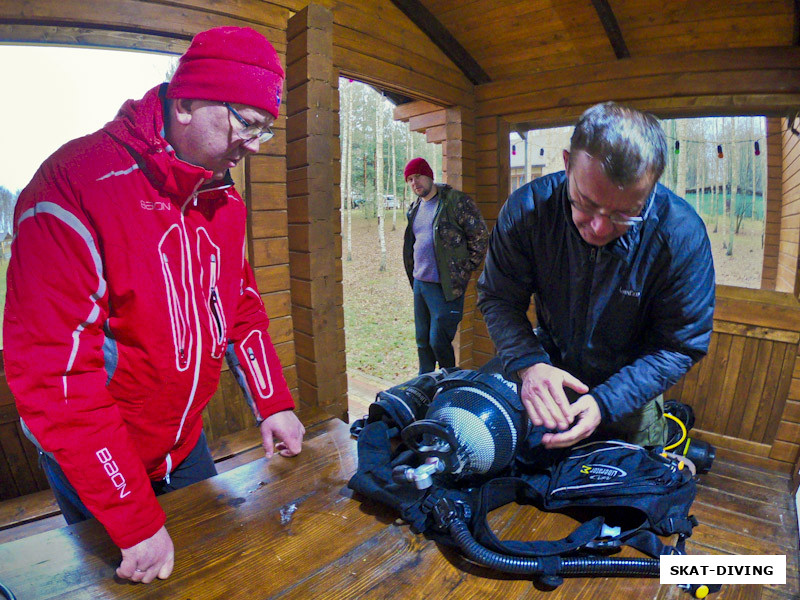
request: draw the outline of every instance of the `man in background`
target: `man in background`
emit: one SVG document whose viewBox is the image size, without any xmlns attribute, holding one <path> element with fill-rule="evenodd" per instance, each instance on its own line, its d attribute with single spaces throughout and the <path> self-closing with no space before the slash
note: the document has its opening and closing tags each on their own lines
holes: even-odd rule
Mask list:
<svg viewBox="0 0 800 600">
<path fill-rule="evenodd" d="M 663 445 L 667 439 L 662 394 L 707 353 L 712 326 L 715 292 L 713 260 L 705 225 L 689 204 L 658 183 L 666 165 L 667 141 L 658 121 L 651 115 L 609 102 L 589 108 L 580 119 L 571 138 L 570 150 L 563 153 L 565 171 L 542 177 L 517 189 L 503 206 L 492 234 L 486 264 L 478 284 L 480 308 L 506 373 L 522 380 L 521 398 L 533 423 L 554 430 L 541 439 L 546 447 L 568 447 L 596 432 L 642 445 Z M 534 330 L 526 315 L 534 294 L 538 327 Z"/>
<path fill-rule="evenodd" d="M 140 100 L 125 102 L 116 117 L 99 131 L 66 144 L 44 162 L 18 199 L 4 323 L 5 372 L 18 407 L 24 429 L 40 450 L 40 461 L 68 524 L 96 516 L 123 554 L 117 576 L 145 583 L 171 575 L 175 552 L 157 496 L 216 474 L 200 416 L 217 388 L 225 356 L 252 407 L 268 458 L 276 451 L 287 457 L 300 453 L 304 432 L 268 333 L 269 320 L 244 253 L 246 210 L 228 171 L 272 137 L 271 126 L 279 113 L 284 73 L 274 48 L 261 34 L 249 28 L 221 27 L 197 34 L 169 83 L 154 87 Z"/>
<path fill-rule="evenodd" d="M 434 184 L 432 168 L 423 158 L 413 158 L 404 168 L 404 178 L 417 198 L 408 210 L 408 224 L 405 232 L 403 252 L 404 264 L 413 291 L 416 341 L 418 350 L 420 374 L 435 371 L 437 362 L 441 369 L 455 366 L 455 355 L 452 343 L 463 314 L 464 296 L 470 277 L 484 259 L 488 242 L 488 230 L 477 206 L 468 195 L 445 184 Z"/>
</svg>

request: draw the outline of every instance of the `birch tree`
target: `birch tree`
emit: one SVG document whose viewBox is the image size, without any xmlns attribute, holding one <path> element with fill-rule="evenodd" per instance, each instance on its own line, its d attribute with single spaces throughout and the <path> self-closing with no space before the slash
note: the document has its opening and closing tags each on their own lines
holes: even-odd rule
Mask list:
<svg viewBox="0 0 800 600">
<path fill-rule="evenodd" d="M 677 155 L 677 180 L 675 193 L 682 198 L 686 197 L 687 162 L 688 146 L 685 133 L 685 121 L 679 118 L 676 122 L 676 141 L 678 144 L 679 151 Z"/>
<path fill-rule="evenodd" d="M 347 237 L 345 229 L 345 222 L 347 206 L 349 204 L 348 197 L 347 164 L 347 125 L 348 118 L 347 111 L 347 87 L 343 87 L 340 82 L 340 143 L 341 149 L 340 172 L 340 230 L 345 242 L 347 241 Z"/>
<path fill-rule="evenodd" d="M 376 203 L 378 222 L 378 236 L 380 247 L 380 264 L 379 271 L 386 271 L 386 247 L 384 227 L 384 193 L 383 170 L 383 141 L 384 137 L 383 122 L 383 95 L 381 94 L 376 101 L 376 162 L 375 167 L 376 189 Z"/>
<path fill-rule="evenodd" d="M 755 210 L 757 198 L 756 193 L 756 187 L 757 183 L 756 178 L 758 156 L 753 153 L 752 160 L 752 182 L 751 199 L 753 216 L 755 216 Z M 754 140 L 759 140 L 758 120 L 754 118 L 751 122 L 753 135 L 752 136 Z"/>
<path fill-rule="evenodd" d="M 413 140 L 410 129 L 406 133 L 406 163 L 410 161 L 413 157 Z M 410 203 L 408 200 L 409 190 L 408 184 L 404 180 L 403 203 L 403 211 L 405 212 Z"/>
<path fill-rule="evenodd" d="M 736 143 L 734 143 L 733 118 L 728 121 L 730 132 L 730 136 L 727 151 L 727 155 L 724 160 L 723 175 L 723 192 L 725 195 L 725 214 L 727 219 L 728 241 L 724 246 L 726 249 L 726 255 L 729 256 L 733 254 L 733 231 L 734 225 L 733 190 L 734 186 L 733 175 L 733 168 Z M 726 190 L 729 193 L 725 194 Z"/>
<path fill-rule="evenodd" d="M 697 158 L 697 182 L 698 180 L 697 189 L 697 210 L 698 214 L 702 214 L 702 210 L 705 193 L 706 157 L 705 144 L 700 144 L 698 149 Z"/>
<path fill-rule="evenodd" d="M 345 120 L 343 126 L 343 130 L 345 133 L 346 141 L 344 150 L 345 162 L 346 164 L 345 169 L 344 184 L 346 188 L 346 198 L 345 202 L 347 219 L 346 230 L 347 251 L 346 256 L 346 261 L 352 261 L 352 162 L 352 150 L 353 146 L 352 133 L 352 123 L 353 119 L 352 100 L 353 92 L 352 83 L 345 88 L 344 98 L 345 114 Z"/>
<path fill-rule="evenodd" d="M 396 172 L 396 156 L 395 123 L 390 120 L 391 130 L 391 169 L 392 191 L 393 202 L 392 207 L 392 231 L 396 231 L 397 211 L 397 206 L 398 202 L 396 184 L 397 173 Z"/>
</svg>

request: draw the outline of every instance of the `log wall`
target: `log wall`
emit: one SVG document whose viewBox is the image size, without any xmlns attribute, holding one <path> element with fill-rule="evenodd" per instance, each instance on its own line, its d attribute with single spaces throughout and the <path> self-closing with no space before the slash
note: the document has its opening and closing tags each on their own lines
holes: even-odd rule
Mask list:
<svg viewBox="0 0 800 600">
<path fill-rule="evenodd" d="M 800 291 L 800 282 L 798 278 L 798 272 L 800 252 L 800 150 L 799 137 L 790 131 L 788 120 L 782 119 L 781 137 L 776 136 L 776 140 L 781 142 L 782 176 L 780 183 L 781 195 L 781 217 L 776 286 L 776 290 L 788 292 L 797 295 Z M 778 182 L 769 181 L 771 185 L 778 186 Z"/>
</svg>

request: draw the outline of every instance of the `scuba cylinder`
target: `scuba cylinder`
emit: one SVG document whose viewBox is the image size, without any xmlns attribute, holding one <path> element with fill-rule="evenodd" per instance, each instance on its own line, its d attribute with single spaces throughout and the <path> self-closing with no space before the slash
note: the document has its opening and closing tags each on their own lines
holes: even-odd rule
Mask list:
<svg viewBox="0 0 800 600">
<path fill-rule="evenodd" d="M 419 489 L 430 486 L 429 474 L 444 473 L 460 478 L 475 476 L 493 476 L 509 466 L 514 458 L 519 444 L 527 435 L 530 422 L 518 395 L 516 384 L 495 373 L 481 373 L 470 371 L 455 371 L 441 382 L 424 418 L 407 425 L 401 432 L 402 440 L 425 461 L 417 474 L 397 468 L 396 481 L 414 481 Z"/>
<path fill-rule="evenodd" d="M 395 426 L 401 429 L 423 417 L 426 412 L 439 384 L 452 369 L 443 369 L 438 371 L 422 374 L 408 381 L 379 392 L 376 396 L 376 400 L 369 407 L 369 415 L 355 423 L 354 435 L 367 423 L 383 421 L 391 426 Z"/>
</svg>

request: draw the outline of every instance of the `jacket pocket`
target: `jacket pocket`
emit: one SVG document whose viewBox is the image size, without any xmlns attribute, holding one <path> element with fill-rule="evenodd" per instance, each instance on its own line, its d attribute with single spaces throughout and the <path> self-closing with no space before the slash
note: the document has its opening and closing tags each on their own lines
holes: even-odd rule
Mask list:
<svg viewBox="0 0 800 600">
<path fill-rule="evenodd" d="M 272 396 L 274 391 L 268 364 L 261 331 L 255 329 L 243 341 L 240 346 L 245 359 L 244 361 L 254 383 L 254 392 L 258 394 L 261 398 L 266 399 Z"/>
<path fill-rule="evenodd" d="M 227 343 L 227 327 L 224 309 L 218 287 L 222 259 L 220 248 L 212 242 L 205 229 L 201 228 L 198 232 L 198 257 L 203 268 L 201 275 L 201 283 L 204 294 L 205 302 L 208 313 L 209 327 L 211 334 L 211 356 L 216 359 L 221 358 L 225 351 Z"/>
<path fill-rule="evenodd" d="M 189 322 L 190 311 L 189 306 L 190 295 L 187 278 L 187 267 L 186 263 L 187 255 L 178 225 L 172 225 L 162 237 L 158 246 L 159 254 L 165 286 L 165 291 L 175 355 L 176 367 L 178 371 L 185 371 L 189 365 L 191 349 L 194 345 L 193 332 Z"/>
</svg>

